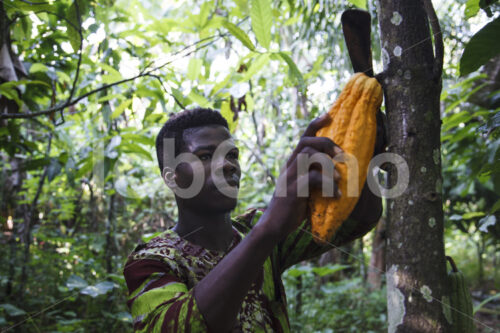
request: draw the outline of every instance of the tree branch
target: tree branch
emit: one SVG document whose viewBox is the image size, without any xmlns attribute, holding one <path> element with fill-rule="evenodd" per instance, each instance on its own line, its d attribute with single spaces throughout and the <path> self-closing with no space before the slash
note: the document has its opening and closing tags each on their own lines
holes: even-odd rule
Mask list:
<svg viewBox="0 0 500 333">
<path fill-rule="evenodd" d="M 257 152 L 248 144 L 243 140 L 239 141 L 245 146 L 256 159 L 259 164 L 264 168 L 264 172 L 265 171 L 267 176 L 271 182 L 272 185 L 275 185 L 276 181 L 275 178 L 267 166 L 260 157 L 258 152 Z"/>
<path fill-rule="evenodd" d="M 423 6 L 425 11 L 427 15 L 432 29 L 432 33 L 434 37 L 434 50 L 435 48 L 434 61 L 433 73 L 435 81 L 441 78 L 443 67 L 444 47 L 443 43 L 442 34 L 439 22 L 431 0 L 423 0 Z"/>
<path fill-rule="evenodd" d="M 174 98 L 174 100 L 179 107 L 181 107 L 182 110 L 185 110 L 185 106 L 178 100 L 174 94 L 168 91 L 164 85 L 163 81 L 160 76 L 153 74 L 148 74 L 148 76 L 152 77 L 158 80 L 164 91 L 169 95 Z"/>
<path fill-rule="evenodd" d="M 33 2 L 25 0 L 19 0 L 19 1 L 32 5 L 39 5 L 50 4 L 47 2 Z"/>
<path fill-rule="evenodd" d="M 72 100 L 67 100 L 66 102 L 54 107 L 49 108 L 45 110 L 35 112 L 15 113 L 8 113 L 0 114 L 0 119 L 27 119 L 49 114 L 58 111 L 60 111 L 70 106 L 74 105 L 84 98 L 111 87 L 135 80 L 142 77 L 151 76 L 156 71 L 172 63 L 178 59 L 174 59 L 166 62 L 147 71 L 141 73 L 135 76 L 104 85 L 79 96 Z M 192 47 L 202 43 L 207 40 L 212 39 L 211 41 L 200 46 L 186 53 L 183 57 L 186 57 L 199 50 L 211 45 L 220 38 L 228 34 L 221 34 L 209 37 L 200 40 L 172 54 L 173 57 Z"/>
<path fill-rule="evenodd" d="M 35 195 L 31 204 L 30 211 L 33 213 L 36 209 L 37 203 L 38 205 L 38 200 L 42 190 L 45 179 L 47 177 L 48 171 L 49 165 L 45 166 L 44 171 L 39 181 L 38 187 Z M 51 149 L 51 145 L 53 136 L 52 132 L 49 133 L 48 145 L 46 151 L 46 158 L 49 158 Z"/>
<path fill-rule="evenodd" d="M 80 9 L 78 4 L 78 0 L 74 1 L 76 11 L 76 15 L 78 23 L 78 28 L 77 30 L 79 34 L 80 38 L 80 43 L 78 52 L 79 52 L 78 56 L 78 60 L 75 77 L 74 76 L 73 84 L 71 89 L 70 94 L 66 102 L 68 104 L 71 100 L 73 98 L 76 86 L 79 76 L 80 68 L 82 60 L 83 37 L 82 30 L 81 22 Z"/>
</svg>

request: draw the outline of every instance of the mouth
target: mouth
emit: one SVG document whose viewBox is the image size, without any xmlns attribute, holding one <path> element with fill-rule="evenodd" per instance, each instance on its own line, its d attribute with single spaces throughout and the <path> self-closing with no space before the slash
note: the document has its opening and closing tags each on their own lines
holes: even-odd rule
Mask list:
<svg viewBox="0 0 500 333">
<path fill-rule="evenodd" d="M 225 179 L 227 183 L 230 187 L 238 187 L 239 189 L 239 180 L 236 176 L 236 178 L 230 177 L 232 178 L 227 178 Z"/>
</svg>

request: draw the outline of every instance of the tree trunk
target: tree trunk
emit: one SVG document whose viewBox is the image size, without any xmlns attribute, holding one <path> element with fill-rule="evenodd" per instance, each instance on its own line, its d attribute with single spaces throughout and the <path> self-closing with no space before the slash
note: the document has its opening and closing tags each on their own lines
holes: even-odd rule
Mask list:
<svg viewBox="0 0 500 333">
<path fill-rule="evenodd" d="M 358 239 L 359 244 L 359 248 L 360 268 L 360 274 L 362 278 L 363 284 L 365 286 L 366 286 L 368 274 L 367 272 L 366 261 L 364 253 L 364 244 L 363 239 L 362 237 Z"/>
<path fill-rule="evenodd" d="M 342 253 L 338 248 L 333 248 L 327 252 L 323 253 L 320 257 L 318 261 L 318 266 L 325 266 L 329 264 L 341 264 L 341 259 L 342 261 L 341 254 Z M 318 278 L 321 285 L 328 283 L 326 282 L 331 282 L 340 281 L 342 278 L 342 270 L 333 274 L 329 274 L 325 276 Z"/>
<path fill-rule="evenodd" d="M 105 252 L 104 250 L 105 255 L 106 271 L 109 274 L 113 273 L 113 255 L 114 235 L 115 227 L 114 223 L 115 219 L 114 213 L 115 205 L 115 199 L 116 195 L 114 192 L 110 197 L 109 202 L 109 206 L 108 215 L 106 223 L 106 239 Z"/>
<path fill-rule="evenodd" d="M 368 284 L 370 289 L 373 290 L 380 289 L 382 285 L 382 274 L 385 270 L 386 242 L 386 222 L 384 218 L 382 218 L 377 225 L 374 236 L 372 246 L 372 253 L 368 270 Z"/>
<path fill-rule="evenodd" d="M 442 57 L 442 41 L 440 33 L 431 37 L 427 16 L 434 13 L 430 2 L 400 0 L 394 1 L 380 0 L 380 27 L 384 71 L 382 78 L 388 122 L 389 151 L 399 155 L 407 162 L 409 185 L 401 195 L 388 200 L 387 251 L 387 268 L 386 272 L 387 286 L 389 332 L 450 332 L 450 326 L 444 315 L 443 303 L 447 303 L 446 266 L 443 237 L 443 215 L 441 189 L 442 185 L 440 151 L 440 104 Z M 394 164 L 389 173 L 389 186 L 396 184 L 398 175 Z M 436 58 L 433 54 L 432 39 L 436 40 Z M 438 31 L 433 24 L 434 34 Z"/>
</svg>

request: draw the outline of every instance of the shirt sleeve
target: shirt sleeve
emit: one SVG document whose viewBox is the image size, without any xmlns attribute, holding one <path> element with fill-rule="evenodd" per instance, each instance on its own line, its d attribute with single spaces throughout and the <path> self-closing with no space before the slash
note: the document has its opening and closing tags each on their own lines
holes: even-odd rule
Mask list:
<svg viewBox="0 0 500 333">
<path fill-rule="evenodd" d="M 314 241 L 310 223 L 308 220 L 303 221 L 299 227 L 282 241 L 278 245 L 273 253 L 278 263 L 280 274 L 293 265 L 302 261 L 313 258 L 336 247 L 340 246 L 365 235 L 377 222 L 368 224 L 360 222 L 349 217 L 342 225 L 330 241 L 324 245 L 319 245 Z M 238 221 L 250 229 L 258 222 L 264 211 L 263 209 L 253 209 L 238 218 Z"/>
<path fill-rule="evenodd" d="M 204 319 L 199 310 L 193 294 L 193 289 L 189 290 L 186 285 L 161 259 L 149 256 L 150 257 L 137 259 L 133 257 L 129 259 L 124 269 L 124 274 L 129 292 L 129 296 L 127 304 L 133 317 L 133 327 L 135 332 L 207 332 L 208 328 Z"/>
</svg>

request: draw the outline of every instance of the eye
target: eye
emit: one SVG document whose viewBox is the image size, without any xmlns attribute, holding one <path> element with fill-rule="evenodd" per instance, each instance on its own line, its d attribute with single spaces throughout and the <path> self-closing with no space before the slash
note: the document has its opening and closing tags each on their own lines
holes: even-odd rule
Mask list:
<svg viewBox="0 0 500 333">
<path fill-rule="evenodd" d="M 234 159 L 238 159 L 239 155 L 239 152 L 237 151 L 232 151 L 228 153 L 228 157 Z"/>
<path fill-rule="evenodd" d="M 213 154 L 208 153 L 204 153 L 200 155 L 199 156 L 200 160 L 202 161 L 206 161 L 211 159 L 212 155 Z"/>
</svg>

